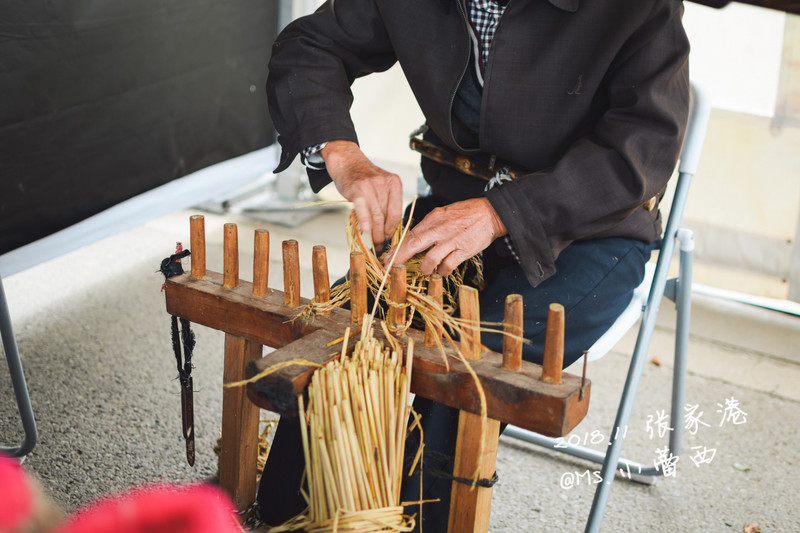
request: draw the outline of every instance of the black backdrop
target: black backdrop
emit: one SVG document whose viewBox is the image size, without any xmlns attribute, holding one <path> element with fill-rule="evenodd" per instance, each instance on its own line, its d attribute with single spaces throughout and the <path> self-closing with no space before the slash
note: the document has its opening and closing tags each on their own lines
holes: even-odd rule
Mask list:
<svg viewBox="0 0 800 533">
<path fill-rule="evenodd" d="M 277 0 L 3 0 L 0 4 L 0 255 L 71 225 L 131 197 L 199 169 L 273 143 L 274 132 L 267 113 L 264 91 L 269 51 L 277 30 Z"/>
</svg>

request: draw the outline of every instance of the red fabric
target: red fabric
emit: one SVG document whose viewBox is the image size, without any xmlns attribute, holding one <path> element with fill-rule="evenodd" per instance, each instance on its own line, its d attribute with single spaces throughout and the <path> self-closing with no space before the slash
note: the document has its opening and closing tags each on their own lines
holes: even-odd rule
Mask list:
<svg viewBox="0 0 800 533">
<path fill-rule="evenodd" d="M 32 485 L 25 472 L 16 460 L 6 456 L 0 455 L 0 531 L 14 531 L 22 528 L 31 517 L 34 506 Z"/>
<path fill-rule="evenodd" d="M 151 486 L 100 501 L 78 512 L 62 527 L 55 533 L 238 533 L 242 531 L 238 525 L 234 516 L 234 509 L 228 498 L 219 490 L 210 486 L 175 487 L 167 486 Z"/>
</svg>

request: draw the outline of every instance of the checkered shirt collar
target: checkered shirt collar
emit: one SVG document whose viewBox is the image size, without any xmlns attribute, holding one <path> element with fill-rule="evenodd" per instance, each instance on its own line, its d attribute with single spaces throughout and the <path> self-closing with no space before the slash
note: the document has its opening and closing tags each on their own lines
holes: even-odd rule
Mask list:
<svg viewBox="0 0 800 533">
<path fill-rule="evenodd" d="M 490 50 L 495 31 L 499 22 L 500 18 L 505 10 L 505 6 L 500 6 L 496 0 L 467 0 L 468 16 L 476 37 L 479 43 L 480 56 L 479 60 L 480 70 L 483 71 L 488 60 Z"/>
<path fill-rule="evenodd" d="M 500 6 L 496 0 L 467 0 L 470 4 L 478 9 L 489 12 L 495 12 L 498 14 L 502 14 L 504 7 Z"/>
</svg>

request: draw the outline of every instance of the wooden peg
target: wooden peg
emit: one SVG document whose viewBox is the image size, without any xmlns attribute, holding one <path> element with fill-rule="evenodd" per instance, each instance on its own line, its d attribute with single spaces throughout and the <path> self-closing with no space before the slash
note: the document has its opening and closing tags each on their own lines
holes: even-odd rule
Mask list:
<svg viewBox="0 0 800 533">
<path fill-rule="evenodd" d="M 256 229 L 254 236 L 254 252 L 253 275 L 253 282 L 252 295 L 259 297 L 265 296 L 268 292 L 269 254 L 269 232 L 264 229 Z"/>
<path fill-rule="evenodd" d="M 196 279 L 203 278 L 206 274 L 206 247 L 205 238 L 204 215 L 194 215 L 190 217 L 190 240 L 191 262 L 191 277 Z"/>
<path fill-rule="evenodd" d="M 547 383 L 558 384 L 562 383 L 561 373 L 563 364 L 564 348 L 565 312 L 563 305 L 556 303 L 551 303 L 549 306 L 543 359 L 542 380 Z"/>
<path fill-rule="evenodd" d="M 441 344 L 442 334 L 442 319 L 441 315 L 443 312 L 443 278 L 438 274 L 434 274 L 429 278 L 427 294 L 435 302 L 435 310 L 431 318 L 434 323 L 426 323 L 425 336 L 425 346 L 430 347 L 436 347 Z"/>
<path fill-rule="evenodd" d="M 390 328 L 400 328 L 405 325 L 406 315 L 405 308 L 407 289 L 406 267 L 402 264 L 396 264 L 392 266 L 390 274 L 390 298 L 391 304 L 388 311 L 388 321 Z"/>
<path fill-rule="evenodd" d="M 286 240 L 282 242 L 283 261 L 284 283 L 285 305 L 293 307 L 299 306 L 300 302 L 300 279 L 299 256 L 299 246 L 297 240 Z"/>
<path fill-rule="evenodd" d="M 312 265 L 314 286 L 315 298 L 318 304 L 327 303 L 330 299 L 330 288 L 328 266 L 326 251 L 326 247 L 319 245 L 313 246 L 312 259 Z M 330 314 L 330 311 L 318 311 L 318 314 L 325 315 Z"/>
<path fill-rule="evenodd" d="M 520 370 L 522 359 L 523 312 L 523 300 L 521 295 L 517 294 L 509 294 L 505 299 L 504 322 L 503 353 L 503 368 L 514 370 Z"/>
<path fill-rule="evenodd" d="M 238 285 L 239 277 L 238 231 L 236 224 L 227 222 L 224 226 L 224 235 L 223 246 L 224 250 L 223 263 L 224 268 L 223 283 L 223 287 L 230 289 L 234 288 Z"/>
<path fill-rule="evenodd" d="M 472 360 L 476 360 L 480 359 L 481 347 L 481 338 L 479 326 L 480 322 L 479 297 L 477 289 L 462 284 L 459 289 L 459 309 L 461 318 L 463 322 L 461 337 L 460 348 L 465 358 Z"/>
<path fill-rule="evenodd" d="M 367 311 L 367 286 L 365 257 L 362 252 L 355 251 L 350 254 L 350 297 L 351 323 L 357 325 L 361 325 L 363 316 Z"/>
</svg>

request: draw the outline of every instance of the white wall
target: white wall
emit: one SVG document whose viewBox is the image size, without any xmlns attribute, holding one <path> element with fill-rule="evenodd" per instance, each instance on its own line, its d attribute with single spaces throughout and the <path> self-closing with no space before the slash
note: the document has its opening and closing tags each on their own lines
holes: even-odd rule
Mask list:
<svg viewBox="0 0 800 533">
<path fill-rule="evenodd" d="M 794 34 L 785 32 L 788 17 L 781 12 L 737 4 L 718 10 L 686 2 L 684 23 L 692 45 L 690 61 L 692 77 L 706 88 L 714 108 L 697 178 L 694 183 L 685 215 L 686 225 L 696 227 L 699 259 L 722 267 L 723 271 L 711 271 L 704 283 L 752 292 L 779 298 L 787 297 L 790 283 L 800 285 L 800 279 L 789 279 L 791 256 L 797 246 L 800 209 L 800 129 L 791 127 L 775 128 L 773 121 L 778 93 L 784 38 Z M 764 277 L 757 287 L 751 286 L 748 274 Z"/>
<path fill-rule="evenodd" d="M 684 26 L 692 44 L 691 61 L 691 76 L 709 91 L 712 107 L 770 117 L 774 114 L 784 33 L 785 13 L 741 4 L 732 4 L 722 9 L 715 9 L 685 1 Z"/>
</svg>

